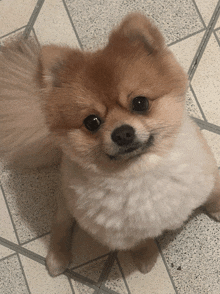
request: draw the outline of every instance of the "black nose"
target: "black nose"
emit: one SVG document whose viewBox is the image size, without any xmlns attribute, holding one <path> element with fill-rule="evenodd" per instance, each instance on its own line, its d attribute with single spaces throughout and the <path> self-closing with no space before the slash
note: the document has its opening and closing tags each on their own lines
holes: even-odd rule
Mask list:
<svg viewBox="0 0 220 294">
<path fill-rule="evenodd" d="M 131 126 L 127 125 L 123 125 L 115 129 L 111 135 L 112 140 L 118 145 L 120 146 L 124 146 L 124 147 L 130 144 L 134 141 L 135 133 L 134 129 Z"/>
</svg>

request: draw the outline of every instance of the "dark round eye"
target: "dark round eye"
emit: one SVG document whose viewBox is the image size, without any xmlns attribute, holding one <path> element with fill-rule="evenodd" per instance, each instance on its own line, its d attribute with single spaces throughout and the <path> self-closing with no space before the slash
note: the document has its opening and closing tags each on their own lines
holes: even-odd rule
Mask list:
<svg viewBox="0 0 220 294">
<path fill-rule="evenodd" d="M 148 109 L 149 105 L 148 99 L 146 97 L 142 96 L 137 96 L 139 97 L 135 97 L 132 102 L 132 110 L 136 112 L 144 112 Z"/>
<path fill-rule="evenodd" d="M 84 122 L 83 122 L 85 126 L 89 131 L 93 132 L 97 130 L 99 129 L 97 128 L 99 128 L 101 124 L 101 120 L 98 116 L 94 115 L 89 115 L 89 116 L 85 118 Z"/>
</svg>

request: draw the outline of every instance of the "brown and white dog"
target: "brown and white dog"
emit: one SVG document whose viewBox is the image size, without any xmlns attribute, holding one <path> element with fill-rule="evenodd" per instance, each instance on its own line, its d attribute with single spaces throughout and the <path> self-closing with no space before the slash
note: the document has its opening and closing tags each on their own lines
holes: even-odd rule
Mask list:
<svg viewBox="0 0 220 294">
<path fill-rule="evenodd" d="M 135 263 L 141 272 L 147 273 L 155 263 L 158 251 L 153 238 L 159 236 L 165 230 L 171 230 L 180 227 L 193 211 L 203 204 L 214 219 L 220 220 L 220 180 L 216 162 L 205 140 L 194 122 L 187 116 L 185 108 L 185 95 L 188 83 L 187 76 L 165 43 L 163 37 L 155 25 L 142 14 L 134 13 L 126 17 L 122 22 L 110 35 L 108 44 L 101 50 L 90 52 L 52 45 L 40 48 L 32 41 L 13 42 L 3 47 L 0 56 L 0 152 L 5 161 L 34 167 L 44 164 L 49 164 L 62 155 L 61 167 L 63 183 L 63 196 L 57 200 L 58 208 L 52 229 L 51 243 L 46 262 L 50 274 L 55 276 L 63 272 L 68 266 L 71 260 L 71 238 L 73 225 L 75 221 L 86 231 L 103 244 L 114 250 L 130 250 Z"/>
</svg>

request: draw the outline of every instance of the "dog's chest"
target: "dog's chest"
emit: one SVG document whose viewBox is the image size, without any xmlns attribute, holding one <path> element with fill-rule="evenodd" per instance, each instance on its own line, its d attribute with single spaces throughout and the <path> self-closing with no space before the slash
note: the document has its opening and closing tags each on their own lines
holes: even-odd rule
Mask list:
<svg viewBox="0 0 220 294">
<path fill-rule="evenodd" d="M 159 236 L 166 229 L 174 229 L 179 227 L 188 217 L 194 209 L 203 204 L 211 190 L 213 185 L 213 176 L 207 175 L 195 165 L 188 162 L 181 163 L 174 158 L 168 165 L 163 165 L 150 171 L 123 177 L 118 176 L 93 178 L 86 181 L 73 180 L 70 186 L 74 191 L 74 202 L 73 213 L 79 223 L 83 228 L 91 233 L 103 243 L 114 249 L 125 249 L 134 246 L 136 242 L 144 238 Z"/>
</svg>

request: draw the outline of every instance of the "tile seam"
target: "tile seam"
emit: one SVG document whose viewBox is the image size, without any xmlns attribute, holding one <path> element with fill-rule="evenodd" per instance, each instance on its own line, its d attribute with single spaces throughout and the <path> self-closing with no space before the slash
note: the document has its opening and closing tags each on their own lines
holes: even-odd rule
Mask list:
<svg viewBox="0 0 220 294">
<path fill-rule="evenodd" d="M 163 252 L 157 239 L 155 239 L 155 241 L 159 250 L 160 254 L 162 258 L 162 260 L 168 274 L 170 281 L 175 292 L 175 294 L 179 294 L 178 292 L 172 276 L 169 269 L 165 258 Z"/>
<path fill-rule="evenodd" d="M 103 267 L 103 269 L 100 275 L 97 285 L 101 287 L 106 281 L 111 270 L 116 258 L 117 254 L 117 252 L 114 252 L 110 253 L 108 258 L 105 263 Z"/>
<path fill-rule="evenodd" d="M 16 228 L 11 212 L 8 204 L 7 198 L 6 198 L 4 190 L 2 185 L 0 185 L 0 189 L 2 193 L 7 209 L 11 222 L 14 232 L 16 238 L 19 245 L 20 245 L 20 241 Z"/>
<path fill-rule="evenodd" d="M 0 40 L 8 36 L 9 36 L 14 33 L 18 32 L 18 31 L 23 29 L 26 28 L 27 25 L 20 27 L 19 28 L 12 31 L 2 36 L 0 36 Z"/>
<path fill-rule="evenodd" d="M 206 28 L 207 27 L 203 18 L 197 5 L 195 0 L 192 0 L 193 4 L 194 4 L 195 8 L 196 9 L 198 14 L 200 18 L 202 23 L 203 23 L 204 28 Z"/>
<path fill-rule="evenodd" d="M 28 22 L 25 30 L 24 31 L 23 35 L 25 39 L 29 37 L 31 31 L 36 21 L 42 7 L 45 1 L 46 0 L 38 0 L 38 1 L 34 9 Z"/>
<path fill-rule="evenodd" d="M 0 245 L 1 245 L 14 251 L 17 253 L 22 255 L 28 258 L 45 266 L 45 258 L 40 255 L 33 252 L 4 238 L 0 236 Z M 83 276 L 68 269 L 62 274 L 64 275 L 71 279 L 73 279 L 92 288 L 96 290 L 98 288 L 95 283 L 91 280 Z"/>
<path fill-rule="evenodd" d="M 83 50 L 83 46 L 77 31 L 74 24 L 71 16 L 67 5 L 65 0 L 61 0 L 63 1 L 63 4 L 67 13 L 68 17 L 73 29 L 79 45 L 81 49 L 82 50 Z"/>
<path fill-rule="evenodd" d="M 220 10 L 220 0 L 219 0 L 216 6 L 211 18 L 204 35 L 197 50 L 190 67 L 188 73 L 190 82 L 193 78 L 195 73 L 201 59 L 206 48 L 208 42 L 214 29 L 214 27 L 216 23 L 219 16 Z"/>
<path fill-rule="evenodd" d="M 195 117 L 191 116 L 192 119 L 196 122 L 199 127 L 208 131 L 214 133 L 218 135 L 220 135 L 220 126 L 207 122 L 204 121 Z"/>
<path fill-rule="evenodd" d="M 26 285 L 27 289 L 29 293 L 30 294 L 31 294 L 31 293 L 28 282 L 24 269 L 19 255 L 18 253 L 16 254 L 19 262 L 22 274 Z"/>
<path fill-rule="evenodd" d="M 175 45 L 190 38 L 191 37 L 195 36 L 196 35 L 205 31 L 207 29 L 203 28 L 195 32 L 184 37 L 173 42 L 167 44 L 168 47 Z"/>
<path fill-rule="evenodd" d="M 131 294 L 131 291 L 130 290 L 124 274 L 122 267 L 118 258 L 118 256 L 116 256 L 116 261 L 117 263 L 121 274 L 125 285 L 128 292 L 128 294 Z"/>
<path fill-rule="evenodd" d="M 199 110 L 205 122 L 206 121 L 207 123 L 207 120 L 202 108 L 200 104 L 193 88 L 191 84 L 190 85 L 190 89 L 193 95 L 198 108 L 199 108 Z"/>
</svg>

